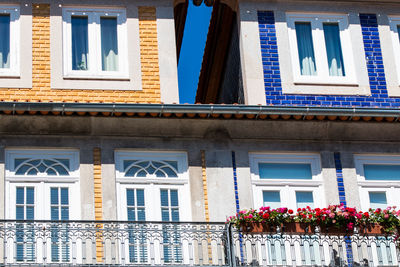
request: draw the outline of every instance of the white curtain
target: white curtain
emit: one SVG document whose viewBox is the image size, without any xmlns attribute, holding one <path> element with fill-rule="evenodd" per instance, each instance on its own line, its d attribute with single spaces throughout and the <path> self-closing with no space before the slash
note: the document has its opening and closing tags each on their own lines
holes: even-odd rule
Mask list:
<svg viewBox="0 0 400 267">
<path fill-rule="evenodd" d="M 72 70 L 88 70 L 88 17 L 71 17 L 72 37 Z"/>
<path fill-rule="evenodd" d="M 325 39 L 327 56 L 328 61 L 329 73 L 330 76 L 345 76 L 345 72 L 342 53 L 340 37 L 339 28 L 338 24 L 324 24 L 323 27 Z"/>
<path fill-rule="evenodd" d="M 117 18 L 101 18 L 101 41 L 102 71 L 118 71 L 118 51 L 117 28 Z"/>
<path fill-rule="evenodd" d="M 0 15 L 0 68 L 10 68 L 10 15 Z"/>
<path fill-rule="evenodd" d="M 307 22 L 303 23 L 304 22 L 296 22 L 295 25 L 297 40 L 298 49 L 300 65 L 301 73 L 303 75 L 313 76 L 317 75 L 315 60 L 311 28 L 311 24 Z"/>
</svg>

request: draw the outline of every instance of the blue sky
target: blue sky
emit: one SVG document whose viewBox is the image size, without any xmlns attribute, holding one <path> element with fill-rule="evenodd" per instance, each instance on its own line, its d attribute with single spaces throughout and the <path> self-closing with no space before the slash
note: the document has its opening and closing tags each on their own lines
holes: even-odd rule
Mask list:
<svg viewBox="0 0 400 267">
<path fill-rule="evenodd" d="M 178 65 L 178 73 L 179 91 L 180 103 L 194 103 L 197 87 L 199 74 L 201 67 L 203 53 L 207 35 L 210 18 L 211 16 L 212 8 L 208 7 L 203 4 L 198 7 L 194 6 L 191 0 L 189 0 L 189 5 L 181 51 L 180 58 Z"/>
</svg>

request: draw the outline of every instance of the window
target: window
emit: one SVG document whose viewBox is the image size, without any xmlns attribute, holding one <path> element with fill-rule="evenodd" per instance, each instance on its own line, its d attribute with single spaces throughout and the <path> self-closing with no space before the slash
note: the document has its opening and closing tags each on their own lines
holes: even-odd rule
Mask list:
<svg viewBox="0 0 400 267">
<path fill-rule="evenodd" d="M 400 85 L 400 17 L 398 16 L 396 17 L 389 17 L 390 29 L 391 34 L 392 36 L 392 40 L 394 52 L 395 62 L 396 62 L 397 76 L 398 85 Z"/>
<path fill-rule="evenodd" d="M 305 83 L 310 84 L 314 83 L 325 84 L 356 84 L 354 69 L 353 56 L 350 38 L 350 34 L 348 30 L 349 24 L 346 15 L 327 15 L 305 14 L 296 14 L 288 13 L 287 18 L 291 56 L 295 83 Z"/>
<path fill-rule="evenodd" d="M 398 197 L 400 193 L 400 156 L 367 155 L 356 155 L 355 158 L 356 169 L 360 194 L 361 208 L 364 210 L 380 208 L 385 208 L 388 206 L 399 205 L 400 201 Z"/>
<path fill-rule="evenodd" d="M 320 161 L 319 156 L 315 154 L 255 154 L 250 154 L 250 164 L 252 177 L 252 181 L 254 193 L 254 203 L 256 208 L 262 206 L 268 206 L 272 208 L 285 207 L 294 209 L 306 207 L 307 206 L 314 207 L 324 206 L 324 202 L 322 191 L 323 188 L 322 183 Z"/>
<path fill-rule="evenodd" d="M 74 78 L 128 78 L 127 51 L 127 45 L 126 14 L 125 10 L 113 9 L 108 10 L 92 9 L 63 9 L 64 55 L 64 76 Z"/>
<path fill-rule="evenodd" d="M 169 222 L 190 221 L 191 216 L 190 197 L 188 178 L 188 170 L 186 154 L 177 152 L 140 152 L 118 151 L 115 153 L 116 163 L 117 191 L 121 193 L 118 202 L 118 219 L 122 220 L 137 221 L 158 221 Z M 174 226 L 164 225 L 162 236 L 163 243 L 168 245 L 163 246 L 164 261 L 170 263 L 182 262 L 182 247 L 180 237 Z M 144 234 L 136 229 L 129 236 L 129 241 L 125 249 L 131 263 L 148 263 L 150 260 L 148 253 L 148 244 Z"/>
<path fill-rule="evenodd" d="M 19 36 L 19 20 L 20 12 L 19 7 L 12 7 L 9 6 L 5 7 L 0 7 L 0 69 L 0 76 L 19 76 L 19 49 L 20 45 Z"/>
<path fill-rule="evenodd" d="M 6 218 L 15 220 L 50 220 L 54 221 L 75 219 L 76 220 L 80 218 L 79 170 L 78 151 L 34 150 L 24 150 L 6 150 Z M 17 224 L 16 241 L 16 245 L 14 259 L 18 262 L 26 262 L 35 261 L 37 251 L 41 249 L 35 239 L 34 225 L 24 224 Z M 70 249 L 70 240 L 67 227 L 55 223 L 50 230 L 51 234 L 49 242 L 51 242 L 48 253 L 51 262 L 70 262 L 71 258 Z"/>
</svg>

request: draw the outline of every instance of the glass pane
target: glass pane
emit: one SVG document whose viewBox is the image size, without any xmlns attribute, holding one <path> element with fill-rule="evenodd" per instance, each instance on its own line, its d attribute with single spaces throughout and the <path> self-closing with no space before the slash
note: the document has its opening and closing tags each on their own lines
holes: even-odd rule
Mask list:
<svg viewBox="0 0 400 267">
<path fill-rule="evenodd" d="M 26 204 L 34 204 L 34 188 L 30 187 L 27 187 L 26 190 Z"/>
<path fill-rule="evenodd" d="M 127 205 L 130 206 L 134 206 L 135 204 L 134 194 L 134 190 L 132 189 L 128 189 L 126 190 L 127 198 Z"/>
<path fill-rule="evenodd" d="M 268 206 L 273 209 L 281 207 L 280 191 L 263 191 L 263 204 L 266 208 Z"/>
<path fill-rule="evenodd" d="M 137 206 L 145 206 L 144 199 L 144 191 L 143 189 L 139 189 L 135 192 L 137 193 Z"/>
<path fill-rule="evenodd" d="M 144 221 L 146 220 L 145 215 L 145 209 L 143 208 L 138 208 L 138 220 L 140 221 Z"/>
<path fill-rule="evenodd" d="M 161 209 L 162 221 L 170 221 L 169 216 L 169 209 L 167 208 L 163 208 Z"/>
<path fill-rule="evenodd" d="M 51 205 L 58 205 L 58 188 L 51 188 Z"/>
<path fill-rule="evenodd" d="M 297 40 L 299 58 L 301 75 L 313 76 L 317 75 L 313 45 L 311 26 L 310 22 L 296 22 L 295 25 Z"/>
<path fill-rule="evenodd" d="M 311 164 L 303 164 L 281 163 L 259 163 L 259 174 L 261 179 L 312 179 Z"/>
<path fill-rule="evenodd" d="M 387 204 L 386 193 L 384 192 L 369 192 L 370 203 L 370 207 L 374 209 L 380 208 L 383 209 L 387 208 L 388 205 Z"/>
<path fill-rule="evenodd" d="M 105 71 L 118 71 L 118 48 L 117 25 L 117 18 L 101 18 L 101 36 L 102 70 Z"/>
<path fill-rule="evenodd" d="M 57 206 L 55 207 L 51 207 L 51 220 L 59 220 L 59 207 Z"/>
<path fill-rule="evenodd" d="M 88 17 L 82 17 L 72 16 L 71 19 L 72 41 L 72 70 L 88 70 Z"/>
<path fill-rule="evenodd" d="M 161 204 L 161 206 L 167 207 L 169 206 L 168 195 L 168 190 L 160 190 Z"/>
<path fill-rule="evenodd" d="M 178 191 L 176 190 L 170 190 L 171 202 L 171 206 L 175 206 L 173 207 L 179 206 L 178 201 Z"/>
<path fill-rule="evenodd" d="M 34 220 L 34 207 L 32 206 L 28 207 L 26 207 L 26 220 Z"/>
<path fill-rule="evenodd" d="M 16 190 L 16 204 L 23 204 L 25 203 L 24 198 L 24 187 L 17 187 Z"/>
<path fill-rule="evenodd" d="M 172 221 L 176 222 L 179 221 L 179 209 L 177 208 L 173 208 L 172 210 L 171 208 L 171 213 Z"/>
<path fill-rule="evenodd" d="M 308 206 L 309 206 L 314 209 L 313 194 L 312 192 L 303 192 L 299 191 L 297 192 L 296 193 L 296 198 L 297 208 L 304 208 Z"/>
<path fill-rule="evenodd" d="M 16 220 L 22 220 L 26 219 L 24 217 L 24 207 L 22 206 L 17 206 L 16 209 Z"/>
<path fill-rule="evenodd" d="M 329 71 L 330 76 L 345 76 L 345 72 L 342 51 L 341 44 L 339 27 L 337 23 L 325 23 L 323 26 L 327 55 Z"/>
<path fill-rule="evenodd" d="M 1 35 L 0 42 L 0 68 L 10 68 L 10 15 L 8 14 L 3 14 L 5 15 L 0 15 L 0 37 Z"/>
<path fill-rule="evenodd" d="M 136 219 L 135 213 L 135 209 L 133 208 L 128 208 L 127 211 L 127 217 L 128 221 L 135 221 Z"/>
<path fill-rule="evenodd" d="M 61 207 L 61 220 L 69 220 L 69 207 Z"/>
<path fill-rule="evenodd" d="M 364 175 L 366 180 L 400 180 L 400 165 L 381 165 L 365 164 L 364 167 Z"/>
<path fill-rule="evenodd" d="M 69 196 L 68 192 L 69 194 L 68 188 L 61 188 L 61 204 L 64 205 L 69 205 Z"/>
</svg>

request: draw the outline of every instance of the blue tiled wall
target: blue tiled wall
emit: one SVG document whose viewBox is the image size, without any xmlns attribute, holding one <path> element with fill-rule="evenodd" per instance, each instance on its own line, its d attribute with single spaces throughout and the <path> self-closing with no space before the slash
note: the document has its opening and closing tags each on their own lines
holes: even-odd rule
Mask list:
<svg viewBox="0 0 400 267">
<path fill-rule="evenodd" d="M 395 108 L 400 107 L 400 98 L 388 97 L 379 36 L 378 29 L 377 18 L 375 14 L 360 14 L 360 20 L 362 31 L 368 73 L 371 90 L 371 96 L 358 96 L 352 95 L 346 96 L 340 95 L 303 95 L 283 94 L 281 81 L 278 52 L 275 27 L 275 22 L 274 13 L 270 11 L 258 11 L 258 17 L 260 38 L 263 68 L 266 99 L 267 105 L 290 106 L 318 106 L 341 107 L 364 107 L 387 108 Z"/>
</svg>

